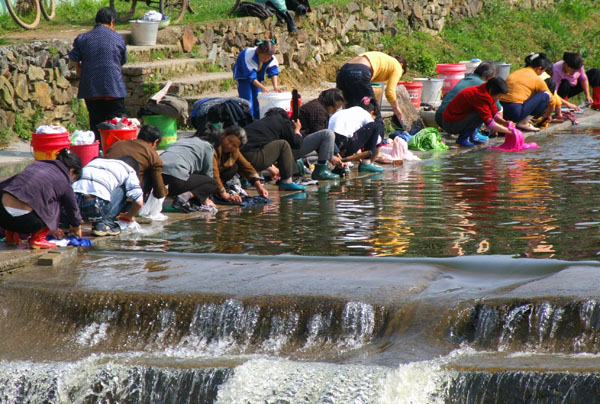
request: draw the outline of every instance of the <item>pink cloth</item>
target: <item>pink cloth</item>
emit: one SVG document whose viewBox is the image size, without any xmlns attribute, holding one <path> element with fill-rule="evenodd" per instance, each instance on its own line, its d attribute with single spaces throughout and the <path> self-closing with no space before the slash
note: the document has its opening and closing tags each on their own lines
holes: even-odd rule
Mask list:
<svg viewBox="0 0 600 404">
<path fill-rule="evenodd" d="M 498 146 L 490 147 L 490 149 L 495 150 L 513 152 L 518 151 L 524 149 L 530 149 L 540 147 L 535 143 L 524 143 L 524 136 L 521 130 L 517 129 L 511 122 L 508 126 L 512 133 L 505 135 L 505 141 L 502 145 Z"/>
<path fill-rule="evenodd" d="M 383 160 L 383 162 L 390 163 L 396 160 L 402 160 L 413 161 L 420 160 L 420 158 L 411 152 L 408 148 L 408 144 L 402 137 L 396 136 L 393 140 L 392 146 L 387 145 L 380 148 L 379 153 L 379 157 L 380 161 Z"/>
</svg>

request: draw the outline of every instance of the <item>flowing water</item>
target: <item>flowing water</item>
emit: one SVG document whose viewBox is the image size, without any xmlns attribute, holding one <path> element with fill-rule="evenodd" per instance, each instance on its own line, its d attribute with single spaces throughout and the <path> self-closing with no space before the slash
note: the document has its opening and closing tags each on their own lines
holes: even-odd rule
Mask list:
<svg viewBox="0 0 600 404">
<path fill-rule="evenodd" d="M 121 235 L 59 268 L 29 268 L 3 275 L 0 290 L 0 402 L 101 403 L 531 403 L 591 403 L 600 401 L 600 262 L 600 217 L 595 196 L 600 194 L 600 129 L 583 125 L 568 132 L 531 137 L 541 148 L 518 153 L 475 151 L 429 155 L 421 162 L 390 168 L 382 175 L 374 174 L 314 187 L 305 193 L 286 196 L 265 207 L 234 209 L 169 225 L 154 224 L 142 235 Z"/>
</svg>

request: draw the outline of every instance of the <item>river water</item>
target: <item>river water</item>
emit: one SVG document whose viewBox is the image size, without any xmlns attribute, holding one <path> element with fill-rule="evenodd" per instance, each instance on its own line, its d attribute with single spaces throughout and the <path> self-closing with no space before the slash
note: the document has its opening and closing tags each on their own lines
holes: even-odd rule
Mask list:
<svg viewBox="0 0 600 404">
<path fill-rule="evenodd" d="M 235 209 L 168 225 L 153 224 L 141 235 L 122 235 L 58 268 L 29 268 L 5 275 L 0 286 L 0 402 L 121 403 L 534 403 L 590 403 L 600 401 L 600 348 L 599 213 L 595 197 L 600 194 L 600 129 L 584 125 L 559 133 L 529 137 L 541 147 L 515 154 L 483 150 L 425 155 L 423 161 L 385 169 L 385 173 L 367 175 L 310 188 L 308 192 L 280 197 L 267 207 Z"/>
</svg>

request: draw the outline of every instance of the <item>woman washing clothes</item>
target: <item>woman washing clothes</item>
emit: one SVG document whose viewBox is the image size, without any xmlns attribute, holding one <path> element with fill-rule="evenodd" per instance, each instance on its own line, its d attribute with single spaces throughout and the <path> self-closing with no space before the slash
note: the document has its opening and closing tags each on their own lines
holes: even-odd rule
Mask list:
<svg viewBox="0 0 600 404">
<path fill-rule="evenodd" d="M 361 161 L 358 167 L 359 172 L 382 172 L 383 168 L 372 163 L 376 158 L 378 154 L 379 148 L 385 134 L 385 129 L 382 120 L 377 119 L 379 112 L 376 101 L 367 97 L 363 97 L 359 106 L 340 110 L 330 117 L 329 122 L 329 129 L 335 133 L 335 138 L 336 144 L 340 151 L 341 156 L 347 160 L 360 159 Z M 358 154 L 362 148 L 366 148 L 366 152 Z"/>
<path fill-rule="evenodd" d="M 279 88 L 277 79 L 279 74 L 278 61 L 274 56 L 276 40 L 272 40 L 256 41 L 256 47 L 244 49 L 238 57 L 233 67 L 233 75 L 238 84 L 238 91 L 239 97 L 248 100 L 250 104 L 250 111 L 254 119 L 259 119 L 260 115 L 258 97 L 259 92 L 269 93 L 269 90 L 262 84 L 265 78 L 265 74 L 272 80 L 273 86 L 275 92 L 282 92 Z"/>
<path fill-rule="evenodd" d="M 365 96 L 370 99 L 376 99 L 374 93 L 371 82 L 386 81 L 385 96 L 392 106 L 394 114 L 400 122 L 403 118 L 397 98 L 396 91 L 397 84 L 404 73 L 406 73 L 406 60 L 400 56 L 393 57 L 381 52 L 366 52 L 355 57 L 342 66 L 337 75 L 336 82 L 336 87 L 342 91 L 348 107 L 361 106 L 361 102 Z M 380 117 L 379 110 L 376 115 Z"/>
<path fill-rule="evenodd" d="M 242 202 L 242 198 L 238 195 L 230 195 L 225 188 L 223 183 L 228 181 L 238 173 L 249 181 L 256 189 L 258 195 L 268 198 L 268 191 L 263 187 L 260 177 L 255 169 L 243 156 L 240 151 L 240 147 L 247 143 L 248 139 L 245 130 L 238 126 L 231 126 L 224 130 L 222 136 L 222 141 L 220 145 L 214 145 L 213 174 L 218 186 L 217 193 L 223 200 L 233 202 Z"/>
<path fill-rule="evenodd" d="M 508 122 L 500 116 L 498 109 L 495 102 L 508 92 L 508 87 L 506 83 L 502 78 L 494 77 L 484 83 L 471 87 L 466 88 L 459 92 L 450 102 L 445 109 L 442 115 L 442 127 L 449 133 L 458 133 L 459 135 L 456 144 L 467 147 L 472 147 L 479 143 L 484 143 L 477 138 L 477 130 L 484 123 L 488 129 L 496 132 L 505 133 L 512 133 L 508 128 Z"/>
<path fill-rule="evenodd" d="M 559 97 L 566 99 L 577 95 L 583 92 L 586 98 L 586 102 L 593 104 L 593 108 L 600 109 L 600 70 L 593 68 L 585 72 L 584 67 L 583 59 L 579 53 L 568 52 L 564 52 L 562 60 L 554 64 L 552 68 L 552 78 L 556 85 L 556 91 Z M 560 108 L 556 108 L 556 118 L 562 118 Z M 590 92 L 590 87 L 593 87 L 593 98 Z M 580 108 L 571 108 L 578 110 Z"/>
<path fill-rule="evenodd" d="M 32 233 L 28 243 L 31 248 L 53 248 L 57 245 L 47 241 L 46 236 L 51 233 L 58 238 L 64 238 L 64 233 L 59 227 L 61 208 L 64 209 L 69 226 L 69 232 L 81 237 L 81 216 L 72 187 L 72 182 L 81 176 L 82 166 L 80 158 L 66 148 L 59 151 L 56 160 L 48 160 L 36 161 L 29 165 L 20 173 L 0 183 L 0 225 L 5 231 L 5 237 L 8 245 L 16 245 L 20 243 L 19 233 Z"/>
<path fill-rule="evenodd" d="M 516 127 L 523 131 L 529 131 L 536 132 L 540 130 L 532 125 L 530 121 L 531 117 L 536 118 L 541 118 L 540 121 L 547 119 L 551 114 L 554 107 L 554 100 L 550 90 L 541 75 L 551 63 L 544 53 L 536 53 L 525 58 L 525 67 L 514 72 L 509 75 L 506 81 L 508 88 L 508 93 L 503 95 L 500 99 L 500 102 L 503 107 L 503 115 L 505 120 L 516 122 Z"/>
<path fill-rule="evenodd" d="M 251 123 L 244 128 L 247 135 L 248 141 L 241 149 L 243 155 L 257 171 L 269 170 L 273 177 L 280 177 L 278 185 L 280 190 L 300 191 L 307 188 L 303 185 L 297 184 L 292 181 L 292 177 L 297 167 L 292 149 L 299 149 L 302 145 L 301 125 L 299 120 L 292 121 L 283 108 L 271 108 L 266 113 L 264 117 Z"/>
<path fill-rule="evenodd" d="M 163 161 L 163 180 L 168 189 L 168 196 L 175 198 L 171 206 L 186 213 L 202 210 L 216 209 L 214 202 L 208 197 L 218 190 L 217 182 L 213 177 L 213 165 L 214 151 L 212 143 L 202 139 L 214 139 L 213 142 L 220 143 L 221 132 L 214 126 L 207 124 L 203 129 L 196 132 L 193 137 L 181 139 L 170 145 L 160 156 Z"/>
</svg>

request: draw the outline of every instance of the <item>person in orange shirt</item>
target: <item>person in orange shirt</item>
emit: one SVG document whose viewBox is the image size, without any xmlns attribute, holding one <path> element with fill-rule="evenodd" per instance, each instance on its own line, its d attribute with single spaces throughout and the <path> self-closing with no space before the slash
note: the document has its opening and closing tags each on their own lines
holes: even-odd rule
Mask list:
<svg viewBox="0 0 600 404">
<path fill-rule="evenodd" d="M 361 100 L 365 97 L 372 99 L 376 99 L 371 82 L 386 81 L 386 87 L 385 92 L 386 98 L 392 106 L 394 114 L 400 122 L 402 119 L 402 114 L 397 100 L 396 89 L 398 83 L 403 74 L 406 73 L 406 59 L 400 56 L 393 57 L 381 52 L 366 52 L 355 57 L 346 63 L 338 72 L 336 79 L 336 87 L 342 90 L 348 108 L 356 106 L 361 106 Z"/>
<path fill-rule="evenodd" d="M 536 53 L 526 57 L 525 60 L 526 67 L 516 71 L 510 74 L 506 81 L 508 88 L 508 94 L 504 95 L 500 100 L 503 110 L 503 115 L 505 120 L 516 122 L 516 127 L 524 131 L 539 131 L 540 129 L 533 126 L 530 122 L 531 117 L 546 119 L 550 116 L 553 108 L 554 100 L 551 92 L 541 75 L 551 63 L 544 53 Z"/>
</svg>

